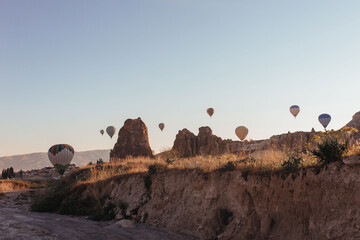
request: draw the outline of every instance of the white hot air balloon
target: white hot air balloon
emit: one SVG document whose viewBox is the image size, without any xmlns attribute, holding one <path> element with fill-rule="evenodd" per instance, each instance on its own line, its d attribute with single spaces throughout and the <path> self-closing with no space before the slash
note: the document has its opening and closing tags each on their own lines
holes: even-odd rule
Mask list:
<svg viewBox="0 0 360 240">
<path fill-rule="evenodd" d="M 214 109 L 212 108 L 208 108 L 207 111 L 207 113 L 211 118 L 214 113 Z"/>
<path fill-rule="evenodd" d="M 293 105 L 290 107 L 290 111 L 292 115 L 296 118 L 296 117 L 300 111 L 300 109 L 298 105 Z"/>
<path fill-rule="evenodd" d="M 330 115 L 325 113 L 326 114 L 321 114 L 318 118 L 319 122 L 321 123 L 325 130 L 326 130 L 326 128 L 330 122 L 331 121 L 331 117 Z"/>
<path fill-rule="evenodd" d="M 69 165 L 72 160 L 75 153 L 73 147 L 69 145 L 65 144 L 58 144 L 51 147 L 48 152 L 48 156 L 50 161 L 61 175 L 65 172 Z"/>
<path fill-rule="evenodd" d="M 116 128 L 114 126 L 110 126 L 106 128 L 106 130 L 107 134 L 111 137 L 111 140 L 114 135 L 116 131 Z"/>
<path fill-rule="evenodd" d="M 235 131 L 235 132 L 237 136 L 241 141 L 245 139 L 248 134 L 248 129 L 244 126 L 240 126 L 236 128 Z"/>
<path fill-rule="evenodd" d="M 159 127 L 162 132 L 165 127 L 165 124 L 164 123 L 161 123 L 157 126 Z"/>
<path fill-rule="evenodd" d="M 102 130 L 100 130 L 101 135 L 104 135 L 104 131 L 105 132 L 102 128 Z"/>
</svg>

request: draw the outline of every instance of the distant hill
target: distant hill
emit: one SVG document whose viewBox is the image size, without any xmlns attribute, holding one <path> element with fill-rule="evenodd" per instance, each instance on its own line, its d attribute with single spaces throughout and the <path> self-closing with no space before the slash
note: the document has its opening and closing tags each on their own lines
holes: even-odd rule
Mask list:
<svg viewBox="0 0 360 240">
<path fill-rule="evenodd" d="M 32 154 L 16 155 L 12 156 L 0 157 L 0 171 L 5 168 L 13 167 L 15 171 L 23 170 L 40 169 L 48 166 L 52 166 L 48 158 L 47 153 L 30 153 Z M 72 162 L 76 164 L 76 166 L 82 166 L 87 164 L 90 162 L 96 162 L 100 157 L 105 161 L 109 161 L 109 156 L 110 150 L 93 150 L 91 151 L 76 152 L 74 158 Z"/>
</svg>

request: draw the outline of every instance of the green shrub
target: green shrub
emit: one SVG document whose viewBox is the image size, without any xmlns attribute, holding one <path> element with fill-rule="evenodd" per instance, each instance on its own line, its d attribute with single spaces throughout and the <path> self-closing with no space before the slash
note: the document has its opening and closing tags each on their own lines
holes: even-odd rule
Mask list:
<svg viewBox="0 0 360 240">
<path fill-rule="evenodd" d="M 331 133 L 327 133 L 319 137 L 319 140 L 317 144 L 317 149 L 313 150 L 312 153 L 315 157 L 319 159 L 319 162 L 326 165 L 332 162 L 341 161 L 342 159 L 343 154 L 347 152 L 349 148 L 349 143 L 348 139 L 342 139 L 336 135 Z"/>
<path fill-rule="evenodd" d="M 282 167 L 283 167 L 285 171 L 294 171 L 298 169 L 302 164 L 303 163 L 303 159 L 299 151 L 295 151 L 294 153 L 288 155 L 288 156 L 287 160 L 283 162 Z"/>
</svg>

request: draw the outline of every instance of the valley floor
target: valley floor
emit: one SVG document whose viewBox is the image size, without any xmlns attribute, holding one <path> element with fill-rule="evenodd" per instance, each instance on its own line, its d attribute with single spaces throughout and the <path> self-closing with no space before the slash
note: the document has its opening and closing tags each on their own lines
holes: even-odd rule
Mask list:
<svg viewBox="0 0 360 240">
<path fill-rule="evenodd" d="M 83 217 L 75 217 L 46 213 L 29 212 L 28 208 L 31 197 L 35 192 L 31 190 L 15 192 L 0 193 L 0 239 L 24 239 L 28 240 L 37 239 L 82 239 L 86 240 L 97 239 L 165 239 L 173 240 L 190 239 L 196 239 L 191 237 L 179 234 L 163 229 L 155 228 L 142 224 L 136 224 L 131 228 L 124 228 L 118 225 L 114 221 L 104 222 L 97 222 L 88 220 Z"/>
</svg>

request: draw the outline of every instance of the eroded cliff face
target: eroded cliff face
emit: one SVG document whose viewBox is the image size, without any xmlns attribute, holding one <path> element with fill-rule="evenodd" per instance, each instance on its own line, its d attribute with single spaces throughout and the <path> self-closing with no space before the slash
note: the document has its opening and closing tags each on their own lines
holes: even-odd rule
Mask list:
<svg viewBox="0 0 360 240">
<path fill-rule="evenodd" d="M 108 195 L 109 201 L 116 203 L 120 201 L 129 204 L 122 214 L 128 218 L 192 235 L 204 239 L 353 239 L 360 238 L 360 166 L 356 164 L 349 166 L 339 162 L 320 169 L 312 168 L 291 174 L 275 174 L 267 176 L 253 175 L 238 171 L 204 173 L 197 170 L 174 170 L 157 173 L 153 175 L 139 174 L 115 178 L 111 181 L 88 184 L 82 195 L 95 194 L 100 198 Z M 144 187 L 146 181 L 151 184 Z"/>
</svg>

